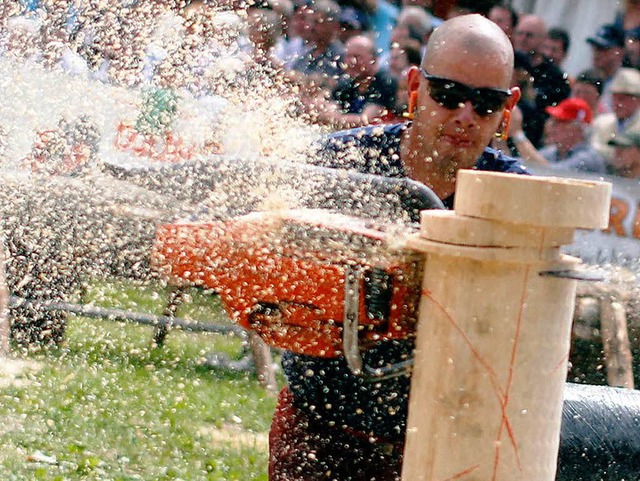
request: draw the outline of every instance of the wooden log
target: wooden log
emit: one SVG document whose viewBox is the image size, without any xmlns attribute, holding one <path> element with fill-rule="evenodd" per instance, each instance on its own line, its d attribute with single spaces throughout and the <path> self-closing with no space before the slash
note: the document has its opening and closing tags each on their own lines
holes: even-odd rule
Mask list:
<svg viewBox="0 0 640 481">
<path fill-rule="evenodd" d="M 458 174 L 454 214 L 423 212 L 420 235 L 409 239 L 408 246 L 426 254 L 410 396 L 402 481 L 438 480 L 553 481 L 556 474 L 563 396 L 577 281 L 569 274 L 575 271 L 577 259 L 561 255 L 559 245 L 571 237 L 565 229 L 605 227 L 608 219 L 611 184 L 460 170 Z"/>
</svg>

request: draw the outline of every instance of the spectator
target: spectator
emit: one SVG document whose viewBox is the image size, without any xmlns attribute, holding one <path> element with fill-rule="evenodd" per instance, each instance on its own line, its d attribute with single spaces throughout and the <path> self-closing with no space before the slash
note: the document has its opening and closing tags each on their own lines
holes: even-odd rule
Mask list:
<svg viewBox="0 0 640 481">
<path fill-rule="evenodd" d="M 140 78 L 140 70 L 141 56 L 138 51 L 138 47 L 142 50 L 141 44 L 140 26 L 135 22 L 132 13 L 133 7 L 124 7 L 111 4 L 100 4 L 100 7 L 87 8 L 81 11 L 72 35 L 72 40 L 75 44 L 78 52 L 88 65 L 90 78 L 106 83 L 117 83 L 129 86 L 139 83 Z"/>
<path fill-rule="evenodd" d="M 589 106 L 584 100 L 577 98 L 567 98 L 554 107 L 548 107 L 547 111 L 550 115 L 545 125 L 545 146 L 539 153 L 548 161 L 551 168 L 559 170 L 573 170 L 586 172 L 605 173 L 605 161 L 600 155 L 588 142 L 589 134 L 589 125 L 592 121 L 593 115 Z"/>
<path fill-rule="evenodd" d="M 591 44 L 593 55 L 593 71 L 604 79 L 604 85 L 602 99 L 608 110 L 612 111 L 611 86 L 612 80 L 618 69 L 622 66 L 624 45 L 624 35 L 622 31 L 613 25 L 608 24 L 601 26 L 595 35 L 587 39 L 587 42 Z"/>
<path fill-rule="evenodd" d="M 19 15 L 21 12 L 20 5 L 15 2 L 0 2 L 0 32 L 4 32 L 8 21 L 11 17 Z"/>
<path fill-rule="evenodd" d="M 422 55 L 421 50 L 421 44 L 413 39 L 409 38 L 392 45 L 389 57 L 389 64 L 386 70 L 392 77 L 398 80 L 406 73 L 409 67 L 420 64 Z"/>
<path fill-rule="evenodd" d="M 443 19 L 439 18 L 435 15 L 434 10 L 433 0 L 401 0 L 400 4 L 402 8 L 409 6 L 415 6 L 419 7 L 423 9 L 431 16 L 432 20 L 432 29 L 434 29 L 438 26 L 443 23 Z"/>
<path fill-rule="evenodd" d="M 495 0 L 457 0 L 448 11 L 447 18 L 452 18 L 458 16 L 477 13 L 483 16 L 487 17 L 491 8 L 495 5 Z"/>
<path fill-rule="evenodd" d="M 41 60 L 40 43 L 39 38 L 42 26 L 42 22 L 40 18 L 21 15 L 12 17 L 7 20 L 6 29 L 0 33 L 0 54 L 16 60 L 37 62 Z"/>
<path fill-rule="evenodd" d="M 512 7 L 501 4 L 495 4 L 488 13 L 488 18 L 499 26 L 503 30 L 510 40 L 512 40 L 513 33 L 518 21 L 518 14 Z"/>
<path fill-rule="evenodd" d="M 98 128 L 91 117 L 84 115 L 70 122 L 65 118 L 61 118 L 56 128 L 49 130 L 39 131 L 31 150 L 27 157 L 21 160 L 20 165 L 25 168 L 39 174 L 52 175 L 78 176 L 94 168 L 101 138 Z"/>
<path fill-rule="evenodd" d="M 617 28 L 621 30 L 626 34 L 633 32 L 640 33 L 640 0 L 625 0 L 623 9 L 616 17 L 614 24 Z"/>
<path fill-rule="evenodd" d="M 354 7 L 361 9 L 366 15 L 368 24 L 372 32 L 375 32 L 375 43 L 377 51 L 381 53 L 385 53 L 389 50 L 391 42 L 391 32 L 396 22 L 399 11 L 395 4 L 387 0 L 353 0 Z"/>
<path fill-rule="evenodd" d="M 269 9 L 251 7 L 247 11 L 247 35 L 252 47 L 251 56 L 256 64 L 268 67 L 282 67 L 282 62 L 274 55 L 274 50 L 278 41 L 282 34 L 282 23 L 281 16 L 273 10 Z"/>
<path fill-rule="evenodd" d="M 569 98 L 562 101 L 556 106 L 548 107 L 549 118 L 545 125 L 545 147 L 539 151 L 528 141 L 520 126 L 521 116 L 515 111 L 512 117 L 511 134 L 522 159 L 529 164 L 543 166 L 554 170 L 565 171 L 577 171 L 595 173 L 606 173 L 605 161 L 588 142 L 589 132 L 588 128 L 592 120 L 592 113 L 588 105 L 583 99 Z"/>
<path fill-rule="evenodd" d="M 40 33 L 40 44 L 41 60 L 44 66 L 51 69 L 60 69 L 70 75 L 85 77 L 89 75 L 89 68 L 87 62 L 71 47 L 70 34 L 72 30 L 70 18 L 72 14 L 67 5 L 63 3 L 56 2 L 46 4 L 47 13 L 46 20 L 43 24 Z"/>
<path fill-rule="evenodd" d="M 568 32 L 561 28 L 552 28 L 547 33 L 547 35 L 542 45 L 542 53 L 553 63 L 560 68 L 561 68 L 570 48 L 570 37 Z"/>
<path fill-rule="evenodd" d="M 372 39 L 367 36 L 361 35 L 350 38 L 345 47 L 344 65 L 346 75 L 338 84 L 331 95 L 339 110 L 328 108 L 326 116 L 320 119 L 327 121 L 336 127 L 347 128 L 365 125 L 380 119 L 395 107 L 396 81 L 385 72 L 379 70 L 377 65 L 375 45 Z"/>
<path fill-rule="evenodd" d="M 330 90 L 335 86 L 343 71 L 341 67 L 342 58 L 344 53 L 344 45 L 338 40 L 340 8 L 333 0 L 315 0 L 312 6 L 307 8 L 305 41 L 303 53 L 291 65 L 291 69 L 304 76 L 301 81 L 310 81 L 316 86 Z"/>
<path fill-rule="evenodd" d="M 640 69 L 640 1 L 636 0 L 625 0 L 623 11 L 618 13 L 614 22 L 615 26 L 625 33 L 625 47 L 623 65 L 629 67 Z"/>
<path fill-rule="evenodd" d="M 555 65 L 543 55 L 542 48 L 547 32 L 545 24 L 541 17 L 529 14 L 521 17 L 514 32 L 513 39 L 514 48 L 529 55 L 532 68 L 531 73 L 537 93 L 536 102 L 539 112 L 544 113 L 546 107 L 553 105 L 568 97 L 570 93 L 570 85 L 567 76 Z"/>
<path fill-rule="evenodd" d="M 614 152 L 608 142 L 621 132 L 631 128 L 635 128 L 640 122 L 640 71 L 628 68 L 620 68 L 611 82 L 611 89 L 613 101 L 613 112 L 598 116 L 594 123 L 594 130 L 591 142 L 595 149 L 607 160 L 612 160 Z"/>
<path fill-rule="evenodd" d="M 400 12 L 397 23 L 393 28 L 391 36 L 391 48 L 395 45 L 404 45 L 417 42 L 421 47 L 427 43 L 429 37 L 432 31 L 432 18 L 423 8 L 415 6 L 406 6 Z M 380 65 L 382 69 L 389 69 L 390 52 L 384 52 L 380 57 Z"/>
<path fill-rule="evenodd" d="M 515 51 L 514 56 L 514 72 L 512 85 L 520 88 L 522 95 L 518 105 L 523 117 L 523 123 L 522 128 L 526 136 L 537 148 L 541 147 L 546 117 L 543 113 L 539 111 L 536 102 L 536 94 L 531 73 L 532 69 L 528 55 L 520 51 Z"/>
<path fill-rule="evenodd" d="M 636 179 L 640 178 L 640 125 L 636 125 L 619 134 L 608 142 L 609 146 L 614 147 L 614 154 L 608 165 L 609 173 L 627 178 Z"/>
<path fill-rule="evenodd" d="M 422 44 L 426 44 L 433 29 L 433 17 L 422 8 L 415 6 L 407 6 L 402 8 L 398 16 L 397 22 L 393 29 L 391 38 L 392 42 L 398 42 L 403 39 L 408 38 L 412 38 L 418 41 Z"/>
<path fill-rule="evenodd" d="M 572 88 L 572 97 L 580 98 L 586 101 L 589 105 L 595 116 L 606 112 L 606 108 L 602 102 L 601 98 L 603 87 L 603 79 L 590 71 L 583 71 L 575 79 Z"/>
<path fill-rule="evenodd" d="M 295 61 L 304 55 L 306 47 L 312 40 L 312 35 L 308 26 L 308 20 L 313 13 L 310 7 L 310 1 L 304 0 L 299 0 L 293 4 L 292 13 L 287 19 L 284 30 L 286 33 L 275 48 L 274 55 L 281 60 L 286 69 L 290 69 Z"/>
<path fill-rule="evenodd" d="M 36 11 L 40 6 L 40 0 L 20 0 L 20 4 L 21 4 L 23 8 L 25 13 L 32 12 Z"/>
<path fill-rule="evenodd" d="M 408 109 L 409 97 L 408 97 L 406 76 L 411 67 L 420 65 L 422 57 L 420 46 L 408 39 L 404 45 L 394 44 L 391 51 L 388 73 L 395 79 L 397 86 L 395 97 L 395 106 L 386 116 L 382 117 L 382 122 L 387 123 L 400 122 L 404 120 L 405 113 Z"/>
</svg>

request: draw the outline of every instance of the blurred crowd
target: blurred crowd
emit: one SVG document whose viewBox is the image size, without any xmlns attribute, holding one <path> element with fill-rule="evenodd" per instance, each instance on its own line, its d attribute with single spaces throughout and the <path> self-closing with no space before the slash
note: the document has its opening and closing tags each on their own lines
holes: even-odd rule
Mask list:
<svg viewBox="0 0 640 481">
<path fill-rule="evenodd" d="M 0 57 L 34 63 L 71 74 L 125 87 L 152 87 L 150 115 L 140 119 L 135 127 L 150 135 L 164 130 L 177 97 L 171 93 L 184 88 L 199 97 L 222 95 L 242 85 L 246 92 L 267 85 L 278 95 L 292 97 L 291 114 L 329 130 L 405 120 L 403 115 L 408 106 L 405 81 L 408 68 L 419 65 L 429 35 L 444 19 L 436 16 L 436 3 L 428 0 L 134 0 L 115 2 L 97 0 L 8 0 L 0 3 Z M 530 163 L 556 169 L 604 173 L 634 178 L 640 177 L 640 0 L 623 0 L 613 23 L 600 26 L 587 40 L 592 49 L 591 67 L 572 77 L 562 70 L 573 39 L 561 25 L 547 25 L 539 15 L 517 13 L 508 2 L 459 0 L 451 3 L 443 18 L 475 12 L 486 16 L 506 31 L 516 51 L 514 84 L 524 93 L 512 117 L 508 140 L 497 138 L 494 145 Z"/>
</svg>

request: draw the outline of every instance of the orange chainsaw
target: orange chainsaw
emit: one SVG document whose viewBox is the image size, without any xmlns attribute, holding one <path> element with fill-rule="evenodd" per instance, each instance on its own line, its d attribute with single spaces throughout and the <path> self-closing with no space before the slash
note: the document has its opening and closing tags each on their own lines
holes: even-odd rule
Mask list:
<svg viewBox="0 0 640 481">
<path fill-rule="evenodd" d="M 354 372 L 360 370 L 360 353 L 380 340 L 401 339 L 413 336 L 417 313 L 423 257 L 398 245 L 398 230 L 407 231 L 408 225 L 352 216 L 326 210 L 307 209 L 256 212 L 226 220 L 207 222 L 186 222 L 163 225 L 158 229 L 152 262 L 162 276 L 174 285 L 195 285 L 210 289 L 218 294 L 228 314 L 244 328 L 256 331 L 269 345 L 307 355 L 326 357 L 345 355 Z M 431 193 L 421 202 L 412 197 L 411 206 L 423 204 L 426 208 L 441 207 L 439 200 Z"/>
</svg>

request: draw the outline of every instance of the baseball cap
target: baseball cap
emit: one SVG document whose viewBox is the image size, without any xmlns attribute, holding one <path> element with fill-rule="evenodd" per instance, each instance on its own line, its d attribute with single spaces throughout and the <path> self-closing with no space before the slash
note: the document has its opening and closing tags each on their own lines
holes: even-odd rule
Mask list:
<svg viewBox="0 0 640 481">
<path fill-rule="evenodd" d="M 633 68 L 619 68 L 611 81 L 610 92 L 618 94 L 627 94 L 636 96 L 640 96 L 640 71 Z"/>
<path fill-rule="evenodd" d="M 624 48 L 625 42 L 624 32 L 619 28 L 611 24 L 607 24 L 600 27 L 594 36 L 587 38 L 587 42 L 598 47 L 606 49 L 616 47 Z"/>
<path fill-rule="evenodd" d="M 593 115 L 590 106 L 583 99 L 573 97 L 565 99 L 555 106 L 545 108 L 545 110 L 548 114 L 557 119 L 563 121 L 577 121 L 588 124 L 591 123 Z"/>
<path fill-rule="evenodd" d="M 632 126 L 626 130 L 618 134 L 610 140 L 608 141 L 608 145 L 616 147 L 640 147 L 640 124 Z"/>
</svg>

